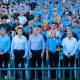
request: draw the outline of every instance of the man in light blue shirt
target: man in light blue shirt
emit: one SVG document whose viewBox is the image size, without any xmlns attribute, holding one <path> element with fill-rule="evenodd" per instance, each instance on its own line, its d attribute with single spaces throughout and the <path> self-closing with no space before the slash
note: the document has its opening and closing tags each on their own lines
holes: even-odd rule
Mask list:
<svg viewBox="0 0 80 80">
<path fill-rule="evenodd" d="M 72 32 L 76 34 L 78 38 L 79 40 L 80 38 L 80 29 L 79 25 L 77 21 L 75 21 L 72 29 Z"/>
<path fill-rule="evenodd" d="M 4 63 L 4 68 L 8 68 L 8 65 L 10 57 L 9 50 L 10 50 L 10 46 L 11 42 L 9 37 L 10 36 L 6 35 L 6 29 L 5 28 L 1 28 L 0 31 L 0 35 L 1 33 L 0 38 L 0 68 L 2 68 L 3 61 Z M 7 71 L 5 71 L 7 70 L 3 71 L 6 79 L 7 77 Z M 2 77 L 2 74 L 1 75 Z"/>
<path fill-rule="evenodd" d="M 59 50 L 58 52 L 57 48 L 60 47 L 61 43 L 60 45 L 60 41 L 56 36 L 56 31 L 55 30 L 51 32 L 51 34 L 52 36 L 47 40 L 46 45 L 46 54 L 49 59 L 50 67 L 53 67 L 53 63 L 54 63 L 54 67 L 58 67 L 59 59 Z M 51 76 L 51 80 L 54 79 L 56 79 L 56 70 L 51 70 L 50 74 Z"/>
<path fill-rule="evenodd" d="M 33 18 L 34 24 L 33 22 L 34 27 L 38 27 L 36 26 L 41 25 L 41 21 L 39 21 L 39 17 L 38 16 L 34 16 L 34 20 Z"/>
<path fill-rule="evenodd" d="M 31 66 L 32 68 L 36 67 L 36 60 L 39 68 L 40 68 L 42 63 L 42 59 L 44 54 L 45 48 L 45 42 L 43 37 L 40 33 L 39 35 L 38 28 L 37 27 L 33 29 L 33 33 L 34 34 L 30 35 L 29 40 L 29 52 L 31 60 Z M 35 77 L 35 71 L 33 70 L 31 70 L 31 73 L 30 80 L 33 80 Z M 39 80 L 42 80 L 42 71 L 40 70 L 38 70 L 38 76 Z"/>
<path fill-rule="evenodd" d="M 63 55 L 64 53 L 63 57 L 64 61 L 64 66 L 67 67 L 68 67 L 69 62 L 70 63 L 70 67 L 74 67 L 75 55 L 77 48 L 77 42 L 76 37 L 75 39 L 72 35 L 72 32 L 70 31 L 67 32 L 67 37 L 63 39 L 62 43 L 63 49 Z M 69 78 L 69 75 L 67 70 L 65 70 L 65 79 Z M 72 77 L 74 80 L 74 70 L 72 70 Z"/>
<path fill-rule="evenodd" d="M 14 59 L 14 67 L 17 68 L 18 68 L 19 63 L 21 63 L 21 68 L 24 68 L 25 67 L 24 62 L 25 64 L 25 59 L 28 53 L 28 45 L 26 37 L 22 35 L 23 30 L 22 27 L 19 27 L 18 30 L 18 35 L 14 36 L 12 40 L 11 48 L 11 52 Z M 25 80 L 25 71 L 23 70 L 21 74 L 22 75 L 22 79 L 20 80 Z M 16 80 L 18 80 L 19 76 L 18 71 L 16 71 L 15 74 Z"/>
</svg>

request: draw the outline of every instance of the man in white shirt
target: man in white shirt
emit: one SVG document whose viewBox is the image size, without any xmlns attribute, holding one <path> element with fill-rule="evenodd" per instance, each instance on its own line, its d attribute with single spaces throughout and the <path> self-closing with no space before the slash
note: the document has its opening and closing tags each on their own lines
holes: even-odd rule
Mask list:
<svg viewBox="0 0 80 80">
<path fill-rule="evenodd" d="M 22 34 L 23 30 L 20 26 L 18 29 L 18 35 L 14 36 L 12 42 L 11 47 L 11 51 L 12 55 L 14 58 L 14 62 L 15 66 L 14 64 L 15 68 L 18 68 L 18 64 L 21 63 L 21 67 L 24 68 L 25 66 L 24 65 L 25 59 L 28 53 L 28 46 L 26 45 L 28 45 L 26 37 L 25 38 Z M 25 74 L 24 73 L 26 72 L 22 71 L 22 79 L 20 80 L 25 80 Z M 19 78 L 18 73 L 18 71 L 16 71 L 15 77 L 16 75 L 16 80 Z"/>
<path fill-rule="evenodd" d="M 75 55 L 77 48 L 77 42 L 76 37 L 75 39 L 72 35 L 72 32 L 70 31 L 67 32 L 67 37 L 63 39 L 62 44 L 63 48 L 63 52 L 64 56 L 63 54 L 64 62 L 64 66 L 67 67 L 68 67 L 68 66 L 70 62 L 70 67 L 74 67 Z M 69 77 L 68 70 L 65 70 L 65 79 L 67 79 Z M 74 78 L 74 71 L 72 69 L 72 78 Z M 67 72 L 66 73 L 66 71 L 67 71 Z M 71 75 L 70 74 L 70 76 L 71 76 Z"/>
<path fill-rule="evenodd" d="M 22 26 L 23 25 L 27 22 L 27 20 L 23 13 L 21 11 L 19 18 L 18 16 L 19 20 L 19 22 Z"/>
</svg>

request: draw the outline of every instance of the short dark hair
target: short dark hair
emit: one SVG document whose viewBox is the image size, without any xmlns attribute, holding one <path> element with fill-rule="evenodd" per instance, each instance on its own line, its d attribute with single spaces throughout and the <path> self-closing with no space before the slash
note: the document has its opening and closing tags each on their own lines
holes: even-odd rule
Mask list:
<svg viewBox="0 0 80 80">
<path fill-rule="evenodd" d="M 19 20 L 19 18 L 15 18 L 15 20 Z"/>
<path fill-rule="evenodd" d="M 42 26 L 40 25 L 37 26 L 38 28 L 42 28 Z"/>
<path fill-rule="evenodd" d="M 20 28 L 23 32 L 23 28 L 19 27 L 18 26 L 18 31 Z"/>
</svg>

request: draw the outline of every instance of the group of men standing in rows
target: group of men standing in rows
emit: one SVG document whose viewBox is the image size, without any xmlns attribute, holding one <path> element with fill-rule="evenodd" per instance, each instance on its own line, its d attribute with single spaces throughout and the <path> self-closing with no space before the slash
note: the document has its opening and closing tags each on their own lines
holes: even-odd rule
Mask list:
<svg viewBox="0 0 80 80">
<path fill-rule="evenodd" d="M 19 63 L 21 63 L 21 68 L 24 68 L 25 66 L 25 59 L 28 55 L 30 56 L 31 64 L 31 68 L 35 68 L 36 67 L 36 63 L 37 61 L 37 65 L 40 69 L 42 65 L 42 59 L 45 53 L 46 53 L 46 56 L 49 60 L 50 67 L 53 67 L 53 63 L 55 68 L 56 67 L 58 67 L 59 61 L 59 52 L 58 47 L 61 47 L 62 46 L 63 55 L 64 67 L 68 67 L 68 66 L 70 62 L 70 67 L 74 67 L 75 60 L 75 56 L 77 49 L 79 52 L 79 57 L 80 55 L 80 39 L 78 42 L 76 38 L 74 38 L 71 31 L 67 31 L 67 35 L 62 41 L 57 38 L 56 35 L 56 31 L 53 30 L 51 33 L 51 37 L 47 39 L 46 43 L 43 36 L 43 35 L 39 33 L 38 27 L 35 27 L 33 30 L 33 35 L 32 33 L 29 37 L 29 39 L 28 41 L 24 35 L 23 37 L 23 29 L 22 27 L 18 27 L 18 32 L 17 30 L 18 34 L 17 35 L 13 37 L 12 42 L 11 41 L 9 37 L 6 33 L 6 29 L 2 28 L 0 30 L 0 68 L 2 68 L 3 61 L 4 63 L 4 67 L 7 68 L 8 68 L 8 65 L 10 57 L 10 50 L 11 48 L 11 52 L 13 59 L 14 57 L 14 67 L 17 68 L 18 68 Z M 51 70 L 50 73 L 51 79 L 56 79 L 56 70 Z M 35 70 L 31 70 L 30 80 L 33 80 L 35 77 Z M 40 70 L 38 70 L 38 76 L 39 80 L 42 80 L 42 71 Z M 25 72 L 23 69 L 22 74 L 22 79 L 25 80 Z M 18 80 L 19 77 L 18 72 L 17 70 L 16 72 L 16 80 Z M 65 80 L 68 76 L 67 72 L 66 74 L 67 69 L 65 72 Z M 7 75 L 7 71 L 4 71 L 5 78 Z M 74 79 L 74 71 L 72 71 L 72 76 Z"/>
</svg>

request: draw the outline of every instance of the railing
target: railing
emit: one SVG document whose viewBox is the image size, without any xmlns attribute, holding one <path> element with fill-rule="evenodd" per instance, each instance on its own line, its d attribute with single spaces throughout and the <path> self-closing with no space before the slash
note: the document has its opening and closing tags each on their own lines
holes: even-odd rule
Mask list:
<svg viewBox="0 0 80 80">
<path fill-rule="evenodd" d="M 15 71 L 18 70 L 21 72 L 19 73 L 22 74 L 23 69 L 24 70 L 27 71 L 27 76 L 24 78 L 27 80 L 29 80 L 29 76 L 28 71 L 33 70 L 35 70 L 35 75 L 37 71 L 38 70 L 42 70 L 42 80 L 50 80 L 50 77 L 46 76 L 48 75 L 48 69 L 49 71 L 52 70 L 56 70 L 56 80 L 61 79 L 61 80 L 65 80 L 65 75 L 64 77 L 65 71 L 66 70 L 70 70 L 70 76 L 69 80 L 73 80 L 72 77 L 72 73 L 71 75 L 72 70 L 76 70 L 77 75 L 78 76 L 74 78 L 77 80 L 80 80 L 80 75 L 79 77 L 80 69 L 80 68 L 76 67 L 78 68 L 0 68 L 0 74 L 1 72 L 1 71 L 6 70 L 7 70 L 7 77 L 8 75 L 7 80 L 15 80 L 15 76 L 14 75 L 15 75 Z M 59 77 L 58 73 L 59 75 L 59 71 L 62 72 L 62 75 Z M 9 75 L 9 70 L 11 74 L 12 70 L 13 72 L 13 76 L 12 77 L 10 73 Z M 1 73 L 0 75 L 0 80 L 5 80 L 3 79 L 2 78 Z M 47 70 L 47 74 L 45 75 L 44 76 L 44 72 L 46 72 Z M 22 80 L 22 75 L 21 75 L 20 76 L 20 80 Z M 37 80 L 37 76 L 35 76 L 35 80 Z M 49 75 L 50 75 L 50 74 L 49 73 Z"/>
<path fill-rule="evenodd" d="M 29 61 L 29 57 L 26 59 L 28 59 L 26 64 L 25 62 L 25 68 L 18 68 L 14 68 L 14 59 L 13 58 L 9 58 L 11 59 L 9 64 L 8 67 L 9 68 L 0 68 L 0 80 L 4 80 L 3 76 L 1 76 L 1 71 L 7 70 L 7 79 L 5 80 L 15 80 L 15 71 L 18 70 L 19 70 L 19 72 L 20 78 L 19 76 L 20 79 L 18 80 L 22 80 L 22 73 L 23 69 L 25 72 L 25 76 L 26 74 L 25 79 L 28 80 L 30 79 L 30 72 L 31 70 L 35 70 L 35 80 L 37 80 L 37 70 L 42 70 L 42 80 L 51 80 L 50 77 L 51 76 L 50 73 L 51 70 L 56 70 L 56 80 L 65 80 L 65 70 L 69 70 L 69 76 L 70 76 L 68 80 L 73 80 L 72 77 L 72 73 L 71 75 L 73 69 L 74 71 L 74 76 L 76 80 L 80 80 L 80 75 L 79 77 L 80 72 L 80 68 L 79 67 L 78 68 L 76 64 L 76 60 L 78 57 L 78 53 L 76 53 L 75 58 L 75 63 L 73 68 L 69 67 L 67 68 L 63 67 L 63 64 L 61 68 L 61 62 L 60 64 L 61 60 L 63 60 L 62 56 L 63 58 L 63 54 L 61 53 L 60 52 L 59 59 L 59 63 L 57 68 L 50 68 L 50 65 L 48 63 L 48 59 L 46 59 L 46 61 L 48 65 L 45 67 L 44 68 L 43 59 L 42 62 L 42 67 L 40 68 L 30 68 L 29 63 L 28 65 Z M 20 67 L 20 65 L 18 66 Z"/>
</svg>

